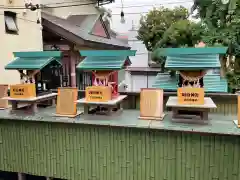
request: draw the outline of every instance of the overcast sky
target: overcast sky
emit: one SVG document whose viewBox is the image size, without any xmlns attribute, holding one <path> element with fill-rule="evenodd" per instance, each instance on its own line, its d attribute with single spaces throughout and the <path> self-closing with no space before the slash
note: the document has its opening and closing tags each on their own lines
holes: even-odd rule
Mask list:
<svg viewBox="0 0 240 180">
<path fill-rule="evenodd" d="M 110 4 L 105 6 L 107 8 L 111 9 L 113 14 L 112 19 L 112 29 L 118 32 L 123 33 L 127 33 L 127 31 L 131 29 L 133 23 L 134 23 L 136 27 L 139 23 L 139 19 L 140 21 L 141 13 L 143 15 L 154 7 L 160 7 L 161 5 L 170 8 L 174 8 L 175 6 L 179 6 L 181 5 L 189 9 L 190 9 L 193 3 L 193 0 L 122 0 L 123 2 L 123 10 L 125 14 L 125 20 L 126 20 L 125 24 L 121 24 L 120 21 L 121 5 L 122 7 L 121 0 L 115 0 L 115 3 Z"/>
</svg>

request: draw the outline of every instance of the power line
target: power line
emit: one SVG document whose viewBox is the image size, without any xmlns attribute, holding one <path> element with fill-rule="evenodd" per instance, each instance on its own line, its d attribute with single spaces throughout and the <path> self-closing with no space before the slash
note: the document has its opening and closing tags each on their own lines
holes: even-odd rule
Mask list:
<svg viewBox="0 0 240 180">
<path fill-rule="evenodd" d="M 82 3 L 80 4 L 76 4 L 68 5 L 54 6 L 47 6 L 41 7 L 38 9 L 44 9 L 59 8 L 70 7 L 81 6 L 92 5 L 97 3 Z M 22 7 L 6 7 L 2 6 L 2 8 L 0 5 L 0 9 L 19 9 L 17 10 L 22 9 L 28 9 L 30 8 Z"/>
<path fill-rule="evenodd" d="M 142 14 L 146 14 L 150 12 L 148 11 L 144 12 L 140 12 L 130 13 L 125 13 L 124 11 L 124 14 L 131 15 Z M 119 17 L 120 14 L 121 13 L 117 14 L 112 14 L 112 16 L 114 16 L 118 15 Z"/>
<path fill-rule="evenodd" d="M 159 6 L 164 5 L 174 4 L 178 4 L 190 2 L 194 2 L 190 0 L 186 1 L 178 1 L 165 3 L 152 5 L 148 5 L 150 8 L 150 6 L 154 6 L 153 7 L 157 5 Z M 142 12 L 128 12 L 130 13 L 124 12 L 124 14 L 132 15 L 141 14 L 146 14 L 150 12 L 148 11 L 144 11 Z M 134 6 L 135 5 L 131 6 L 124 7 L 124 9 L 127 8 L 142 7 L 146 7 L 147 5 L 138 5 Z M 118 15 L 120 14 L 116 13 L 111 15 L 114 15 L 112 16 Z M 116 8 L 122 8 L 120 7 L 113 7 Z"/>
<path fill-rule="evenodd" d="M 65 1 L 53 3 L 47 3 L 42 5 L 52 5 L 63 4 L 74 3 L 78 3 L 83 1 L 81 0 L 75 0 L 77 1 L 65 2 Z"/>
<path fill-rule="evenodd" d="M 124 9 L 127 8 L 142 7 L 151 7 L 165 5 L 175 4 L 179 4 L 183 3 L 194 2 L 192 0 L 188 0 L 186 1 L 182 1 L 168 2 L 159 4 L 147 5 L 136 5 L 128 6 L 124 6 Z M 119 6 L 120 7 L 111 7 L 114 8 L 123 8 Z"/>
<path fill-rule="evenodd" d="M 82 6 L 97 4 L 96 2 L 88 3 L 73 4 L 69 5 L 60 5 L 62 4 L 73 3 L 78 2 L 80 1 L 74 1 L 72 2 L 62 2 L 56 3 L 42 4 L 44 5 L 40 7 L 40 9 L 44 9 L 59 8 L 71 7 Z M 129 8 L 140 7 L 144 7 L 148 6 L 149 7 L 158 5 L 158 6 L 170 4 L 177 4 L 189 2 L 193 2 L 188 0 L 189 1 L 179 1 L 164 3 L 160 4 L 148 5 L 144 5 L 128 6 L 124 6 L 124 8 Z M 27 9 L 29 8 L 19 6 L 5 7 L 7 6 L 0 6 L 0 9 Z M 58 5 L 60 6 L 45 6 L 47 5 Z M 123 8 L 121 7 L 112 7 L 115 8 Z"/>
</svg>

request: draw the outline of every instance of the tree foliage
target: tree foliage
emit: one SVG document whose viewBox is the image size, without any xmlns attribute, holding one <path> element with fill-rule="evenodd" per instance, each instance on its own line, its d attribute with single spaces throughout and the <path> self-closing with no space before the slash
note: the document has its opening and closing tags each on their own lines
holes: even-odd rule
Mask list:
<svg viewBox="0 0 240 180">
<path fill-rule="evenodd" d="M 226 72 L 226 77 L 227 77 L 230 89 L 240 90 L 240 28 L 240 0 L 229 0 L 229 3 L 223 4 L 221 0 L 195 0 L 194 4 L 191 11 L 197 10 L 197 17 L 200 17 L 206 26 L 206 31 L 202 38 L 204 42 L 211 46 L 217 43 L 228 47 L 227 55 L 229 59 L 231 66 L 227 67 L 226 64 L 227 57 L 222 57 L 221 62 L 222 68 L 221 66 L 222 72 Z M 233 63 L 233 58 L 235 60 Z"/>
<path fill-rule="evenodd" d="M 228 0 L 228 2 L 222 2 L 225 0 L 195 0 L 194 4 L 191 11 L 197 10 L 196 18 L 202 19 L 200 23 L 191 22 L 188 18 L 188 11 L 183 7 L 177 7 L 173 9 L 163 8 L 151 10 L 147 15 L 142 17 L 140 21 L 140 28 L 138 32 L 138 39 L 142 40 L 148 50 L 152 52 L 155 48 L 162 47 L 171 47 L 194 46 L 199 41 L 203 41 L 209 46 L 227 46 L 228 50 L 227 55 L 221 57 L 221 69 L 222 75 L 226 75 L 230 86 L 234 89 L 240 89 L 240 16 L 240 0 Z M 163 64 L 165 58 L 156 59 L 153 52 L 153 60 L 158 61 Z M 227 67 L 227 57 L 229 61 L 230 66 Z"/>
<path fill-rule="evenodd" d="M 192 11 L 195 10 L 198 12 L 196 16 L 201 18 L 202 20 L 206 25 L 206 32 L 204 36 L 202 37 L 205 42 L 210 45 L 212 45 L 216 42 L 229 47 L 229 51 L 228 54 L 239 56 L 240 56 L 239 46 L 240 38 L 240 33 L 239 35 L 240 27 L 240 8 L 237 4 L 239 0 L 229 0 L 229 3 L 225 4 L 223 4 L 221 0 L 195 0 L 195 2 L 193 6 Z"/>
<path fill-rule="evenodd" d="M 146 15 L 141 17 L 140 23 L 140 27 L 138 31 L 138 35 L 137 38 L 143 42 L 148 50 L 152 51 L 160 39 L 162 39 L 165 33 L 172 25 L 180 20 L 187 20 L 188 16 L 188 12 L 186 8 L 179 6 L 181 7 L 178 7 L 173 10 L 167 8 L 161 7 L 158 9 L 155 8 Z"/>
<path fill-rule="evenodd" d="M 201 24 L 195 23 L 188 20 L 189 14 L 188 10 L 181 6 L 173 9 L 166 8 L 162 7 L 158 9 L 154 9 L 147 14 L 147 15 L 142 17 L 140 21 L 140 27 L 138 31 L 138 35 L 137 38 L 143 42 L 148 50 L 153 52 L 152 56 L 152 60 L 160 64 L 163 69 L 165 61 L 165 57 L 159 57 L 156 51 L 153 51 L 158 47 L 162 48 L 171 47 L 193 46 L 201 39 L 201 35 L 203 32 L 203 28 Z"/>
</svg>

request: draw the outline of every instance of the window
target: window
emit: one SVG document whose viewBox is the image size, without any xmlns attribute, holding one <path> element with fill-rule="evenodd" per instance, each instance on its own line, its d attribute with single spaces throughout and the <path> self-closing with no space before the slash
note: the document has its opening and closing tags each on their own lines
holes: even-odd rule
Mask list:
<svg viewBox="0 0 240 180">
<path fill-rule="evenodd" d="M 18 30 L 16 22 L 16 13 L 8 11 L 5 11 L 4 13 L 5 25 L 5 29 L 6 33 L 15 34 L 19 33 L 18 32 Z"/>
</svg>

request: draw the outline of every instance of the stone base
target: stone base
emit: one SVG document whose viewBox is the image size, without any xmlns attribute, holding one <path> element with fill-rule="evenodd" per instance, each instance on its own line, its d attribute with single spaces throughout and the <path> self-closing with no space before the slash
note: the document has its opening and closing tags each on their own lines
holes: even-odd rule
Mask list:
<svg viewBox="0 0 240 180">
<path fill-rule="evenodd" d="M 122 104 L 123 100 L 128 96 L 124 95 L 119 95 L 119 96 L 109 101 L 105 102 L 87 102 L 85 98 L 81 99 L 76 101 L 76 103 L 85 105 L 84 106 L 84 115 L 90 114 L 91 115 L 110 115 L 115 114 L 115 113 L 120 111 L 121 112 L 123 108 L 122 109 Z"/>
<path fill-rule="evenodd" d="M 84 113 L 81 111 L 77 112 L 75 115 L 61 114 L 54 114 L 54 116 L 59 117 L 64 117 L 75 118 L 75 117 L 80 115 Z"/>
<path fill-rule="evenodd" d="M 178 115 L 178 117 L 172 117 L 172 122 L 181 123 L 196 124 L 209 124 L 209 119 L 205 120 L 202 119 L 197 116 L 191 115 Z"/>
<path fill-rule="evenodd" d="M 204 98 L 204 104 L 202 105 L 181 104 L 178 104 L 178 98 L 176 97 L 169 97 L 168 101 L 166 105 L 168 107 L 172 108 L 173 113 L 172 117 L 172 121 L 177 122 L 189 123 L 204 124 L 208 124 L 208 113 L 210 109 L 212 109 L 216 108 L 216 106 L 214 102 L 213 102 L 211 98 L 207 97 Z"/>
<path fill-rule="evenodd" d="M 145 120 L 151 120 L 162 121 L 164 119 L 165 115 L 164 112 L 161 117 L 151 117 L 143 116 L 139 116 L 138 119 Z"/>
</svg>

